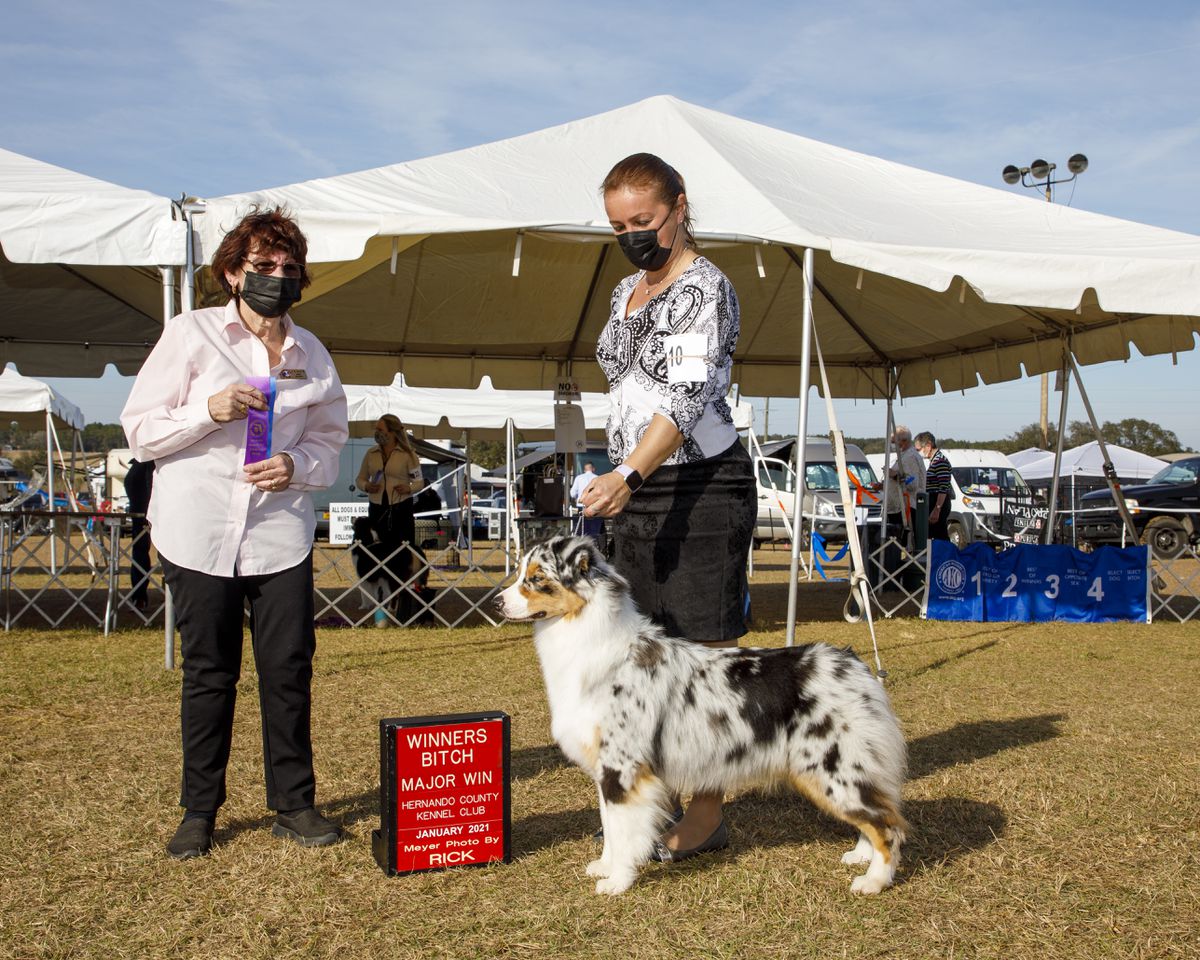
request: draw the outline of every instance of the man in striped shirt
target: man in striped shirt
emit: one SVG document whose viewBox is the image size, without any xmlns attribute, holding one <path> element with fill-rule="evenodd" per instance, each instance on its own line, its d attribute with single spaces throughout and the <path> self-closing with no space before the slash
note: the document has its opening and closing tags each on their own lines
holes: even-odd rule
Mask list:
<svg viewBox="0 0 1200 960">
<path fill-rule="evenodd" d="M 925 431 L 914 436 L 914 446 L 929 462 L 925 475 L 925 487 L 928 499 L 929 515 L 929 539 L 949 540 L 948 526 L 952 496 L 951 477 L 951 463 L 937 446 L 936 438 L 929 432 Z"/>
</svg>

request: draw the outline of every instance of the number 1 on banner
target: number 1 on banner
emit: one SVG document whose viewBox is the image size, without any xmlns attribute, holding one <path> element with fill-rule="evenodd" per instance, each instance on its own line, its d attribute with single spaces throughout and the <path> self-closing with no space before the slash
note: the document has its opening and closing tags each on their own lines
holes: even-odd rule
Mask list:
<svg viewBox="0 0 1200 960">
<path fill-rule="evenodd" d="M 982 588 L 982 578 L 981 571 L 977 571 L 971 578 L 975 585 L 976 586 L 977 596 L 982 596 L 983 591 Z"/>
<path fill-rule="evenodd" d="M 1102 602 L 1104 597 L 1104 592 L 1102 586 L 1102 577 L 1096 577 L 1091 586 L 1086 592 L 1087 596 L 1092 597 L 1098 603 Z"/>
</svg>

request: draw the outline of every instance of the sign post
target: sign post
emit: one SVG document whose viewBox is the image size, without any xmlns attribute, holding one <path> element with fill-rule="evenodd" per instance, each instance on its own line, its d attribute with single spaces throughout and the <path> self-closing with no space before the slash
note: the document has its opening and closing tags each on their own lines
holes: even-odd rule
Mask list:
<svg viewBox="0 0 1200 960">
<path fill-rule="evenodd" d="M 373 856 L 388 875 L 443 869 L 454 866 L 475 866 L 511 861 L 510 718 L 501 712 L 381 719 L 381 827 L 372 834 Z"/>
</svg>

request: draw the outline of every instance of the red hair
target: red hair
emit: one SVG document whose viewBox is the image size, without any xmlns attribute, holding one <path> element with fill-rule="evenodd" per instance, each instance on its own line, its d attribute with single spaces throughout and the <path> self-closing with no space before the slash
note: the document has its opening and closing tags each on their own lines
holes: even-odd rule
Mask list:
<svg viewBox="0 0 1200 960">
<path fill-rule="evenodd" d="M 277 207 L 250 213 L 226 234 L 213 257 L 211 267 L 213 274 L 226 293 L 232 296 L 233 291 L 226 277 L 226 273 L 235 273 L 248 258 L 252 250 L 268 253 L 284 252 L 301 266 L 301 288 L 307 287 L 311 281 L 306 267 L 307 239 L 294 220 L 283 208 Z"/>
</svg>

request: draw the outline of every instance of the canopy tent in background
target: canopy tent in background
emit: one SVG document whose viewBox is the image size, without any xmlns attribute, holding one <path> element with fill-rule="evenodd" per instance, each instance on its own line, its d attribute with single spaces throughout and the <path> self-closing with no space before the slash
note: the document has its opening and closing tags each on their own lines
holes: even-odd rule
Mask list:
<svg viewBox="0 0 1200 960">
<path fill-rule="evenodd" d="M 1008 455 L 1009 461 L 1021 472 L 1025 466 L 1048 456 L 1053 457 L 1053 451 L 1049 451 L 1036 447 L 1024 449 Z"/>
<path fill-rule="evenodd" d="M 100 376 L 109 362 L 124 374 L 135 374 L 162 331 L 164 316 L 175 314 L 174 277 L 158 268 L 185 263 L 186 227 L 182 219 L 175 219 L 172 201 L 144 191 L 129 189 L 0 149 L 0 364 L 14 362 L 25 374 L 45 376 Z"/>
<path fill-rule="evenodd" d="M 45 431 L 47 467 L 46 477 L 47 501 L 51 508 L 55 501 L 55 453 L 57 452 L 59 467 L 65 471 L 68 467 L 59 434 L 60 430 L 70 431 L 70 458 L 73 471 L 76 449 L 83 453 L 79 436 L 87 423 L 80 409 L 47 384 L 35 379 L 21 375 L 13 369 L 5 368 L 0 373 L 0 426 L 7 422 L 14 423 L 26 429 L 40 429 Z"/>
<path fill-rule="evenodd" d="M 1165 461 L 1132 450 L 1107 443 L 1106 448 L 1117 475 L 1122 482 L 1147 480 L 1165 467 Z M 1103 478 L 1104 474 L 1103 466 L 1104 462 L 1098 443 L 1093 441 L 1063 452 L 1060 477 Z M 1042 457 L 1018 467 L 1021 476 L 1029 483 L 1050 480 L 1054 474 L 1054 453 L 1044 453 Z"/>
<path fill-rule="evenodd" d="M 388 386 L 362 385 L 345 385 L 349 416 L 352 425 L 375 421 L 384 414 L 395 414 L 416 437 L 458 437 L 465 429 L 476 439 L 505 436 L 508 421 L 528 439 L 541 439 L 554 434 L 554 392 L 549 390 L 496 390 L 486 375 L 476 389 L 414 387 L 405 383 L 403 375 L 398 374 Z M 583 413 L 586 430 L 590 432 L 604 431 L 609 411 L 608 394 L 584 393 L 576 404 Z"/>
<path fill-rule="evenodd" d="M 794 395 L 803 351 L 799 335 L 805 287 L 799 266 L 803 247 L 815 250 L 814 318 L 835 396 L 887 398 L 894 378 L 900 395 L 917 396 L 1061 369 L 1066 344 L 1083 364 L 1128 357 L 1131 341 L 1144 355 L 1191 350 L 1200 320 L 1200 238 L 1016 196 L 841 149 L 663 96 L 513 139 L 392 166 L 207 201 L 196 221 L 202 259 L 210 258 L 224 230 L 253 205 L 282 204 L 296 215 L 309 237 L 315 281 L 293 315 L 327 342 L 346 380 L 387 383 L 398 370 L 413 384 L 474 387 L 486 373 L 499 388 L 547 388 L 569 371 L 584 389 L 604 389 L 593 346 L 608 314 L 608 292 L 631 268 L 616 251 L 597 188 L 612 163 L 633 151 L 652 151 L 677 164 L 685 177 L 703 251 L 732 278 L 743 308 L 734 379 L 746 394 Z"/>
</svg>

